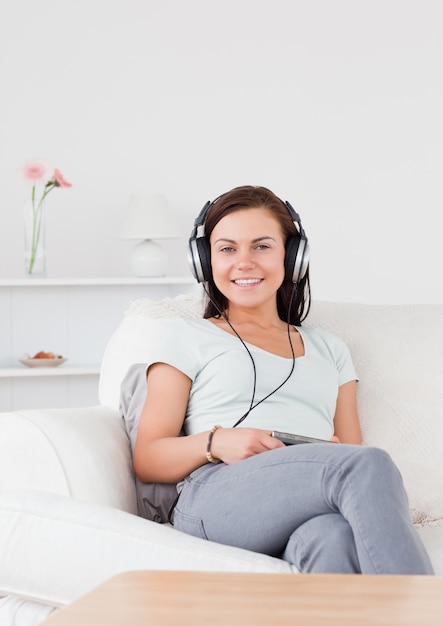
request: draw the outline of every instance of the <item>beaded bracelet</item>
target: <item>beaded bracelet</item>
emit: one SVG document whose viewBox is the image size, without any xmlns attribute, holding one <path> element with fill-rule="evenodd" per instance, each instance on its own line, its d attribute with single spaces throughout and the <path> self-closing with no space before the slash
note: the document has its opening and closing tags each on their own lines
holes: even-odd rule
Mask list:
<svg viewBox="0 0 443 626">
<path fill-rule="evenodd" d="M 217 458 L 213 457 L 210 450 L 213 437 L 214 434 L 217 429 L 222 428 L 220 425 L 214 425 L 209 434 L 206 449 L 206 457 L 208 461 L 209 462 L 215 464 L 220 462 L 220 459 L 215 459 Z"/>
</svg>

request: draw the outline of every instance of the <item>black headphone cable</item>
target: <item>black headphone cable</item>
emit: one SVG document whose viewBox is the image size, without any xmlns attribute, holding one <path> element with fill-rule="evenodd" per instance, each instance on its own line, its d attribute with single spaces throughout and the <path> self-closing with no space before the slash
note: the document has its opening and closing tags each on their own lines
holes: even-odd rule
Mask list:
<svg viewBox="0 0 443 626">
<path fill-rule="evenodd" d="M 237 331 L 231 323 L 226 315 L 218 306 L 211 297 L 204 283 L 203 284 L 203 288 L 208 298 L 241 342 L 250 358 L 253 368 L 253 388 L 252 395 L 249 407 L 242 417 L 237 420 L 233 426 L 234 428 L 244 421 L 250 412 L 275 393 L 290 379 L 295 368 L 295 354 L 290 331 L 290 315 L 294 296 L 296 289 L 296 283 L 293 284 L 288 309 L 287 326 L 288 338 L 291 350 L 292 358 L 292 365 L 289 373 L 283 381 L 273 390 L 260 400 L 254 404 L 256 391 L 257 373 L 255 362 L 253 357 L 248 347 Z"/>
</svg>

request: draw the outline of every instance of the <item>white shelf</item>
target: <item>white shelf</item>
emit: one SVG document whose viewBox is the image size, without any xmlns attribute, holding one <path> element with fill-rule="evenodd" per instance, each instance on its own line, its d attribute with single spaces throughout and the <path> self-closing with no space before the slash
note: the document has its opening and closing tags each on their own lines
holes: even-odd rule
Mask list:
<svg viewBox="0 0 443 626">
<path fill-rule="evenodd" d="M 140 285 L 187 285 L 196 283 L 195 279 L 190 276 L 181 276 L 177 277 L 171 276 L 165 276 L 161 277 L 141 278 L 135 277 L 111 277 L 79 278 L 0 278 L 0 287 L 30 287 L 83 286 L 97 286 Z"/>
<path fill-rule="evenodd" d="M 154 299 L 169 298 L 191 293 L 198 286 L 192 276 L 139 277 L 131 276 L 108 277 L 42 278 L 0 278 L 0 359 L 0 411 L 7 411 L 26 406 L 35 408 L 87 406 L 92 400 L 96 402 L 101 360 L 110 338 L 118 327 L 130 303 L 140 298 Z M 68 360 L 57 367 L 29 368 L 17 361 L 20 354 L 33 353 L 44 348 L 68 356 Z"/>
<path fill-rule="evenodd" d="M 42 367 L 30 368 L 25 366 L 9 367 L 0 367 L 0 378 L 31 377 L 65 376 L 99 375 L 100 371 L 100 365 L 66 365 L 65 364 L 55 367 Z"/>
</svg>

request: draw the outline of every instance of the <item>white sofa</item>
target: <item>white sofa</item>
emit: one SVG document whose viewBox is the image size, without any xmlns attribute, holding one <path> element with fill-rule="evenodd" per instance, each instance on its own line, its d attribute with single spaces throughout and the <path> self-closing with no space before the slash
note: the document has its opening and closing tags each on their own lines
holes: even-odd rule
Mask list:
<svg viewBox="0 0 443 626">
<path fill-rule="evenodd" d="M 148 521 L 136 515 L 136 497 L 129 440 L 119 409 L 120 383 L 129 366 L 146 360 L 151 340 L 167 316 L 200 314 L 202 303 L 197 295 L 159 301 L 138 300 L 133 303 L 109 342 L 103 358 L 99 387 L 100 406 L 76 409 L 14 411 L 0 414 L 0 625 L 27 626 L 38 624 L 54 609 L 66 605 L 113 575 L 126 570 L 153 569 L 207 570 L 257 572 L 296 572 L 295 568 L 278 559 L 189 537 L 169 526 Z M 437 575 L 443 575 L 443 372 L 443 305 L 392 306 L 315 302 L 305 325 L 321 325 L 342 336 L 349 346 L 359 375 L 358 396 L 364 443 L 387 449 L 402 472 L 410 501 L 411 514 L 429 552 Z"/>
</svg>

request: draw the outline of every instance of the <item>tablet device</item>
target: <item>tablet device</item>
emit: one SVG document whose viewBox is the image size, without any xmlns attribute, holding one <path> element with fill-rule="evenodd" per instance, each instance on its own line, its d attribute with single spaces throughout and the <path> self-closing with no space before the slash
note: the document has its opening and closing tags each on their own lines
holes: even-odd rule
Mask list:
<svg viewBox="0 0 443 626">
<path fill-rule="evenodd" d="M 306 443 L 335 443 L 328 440 L 321 439 L 289 433 L 277 431 L 272 431 L 271 436 L 281 441 L 287 445 L 299 444 Z"/>
</svg>

